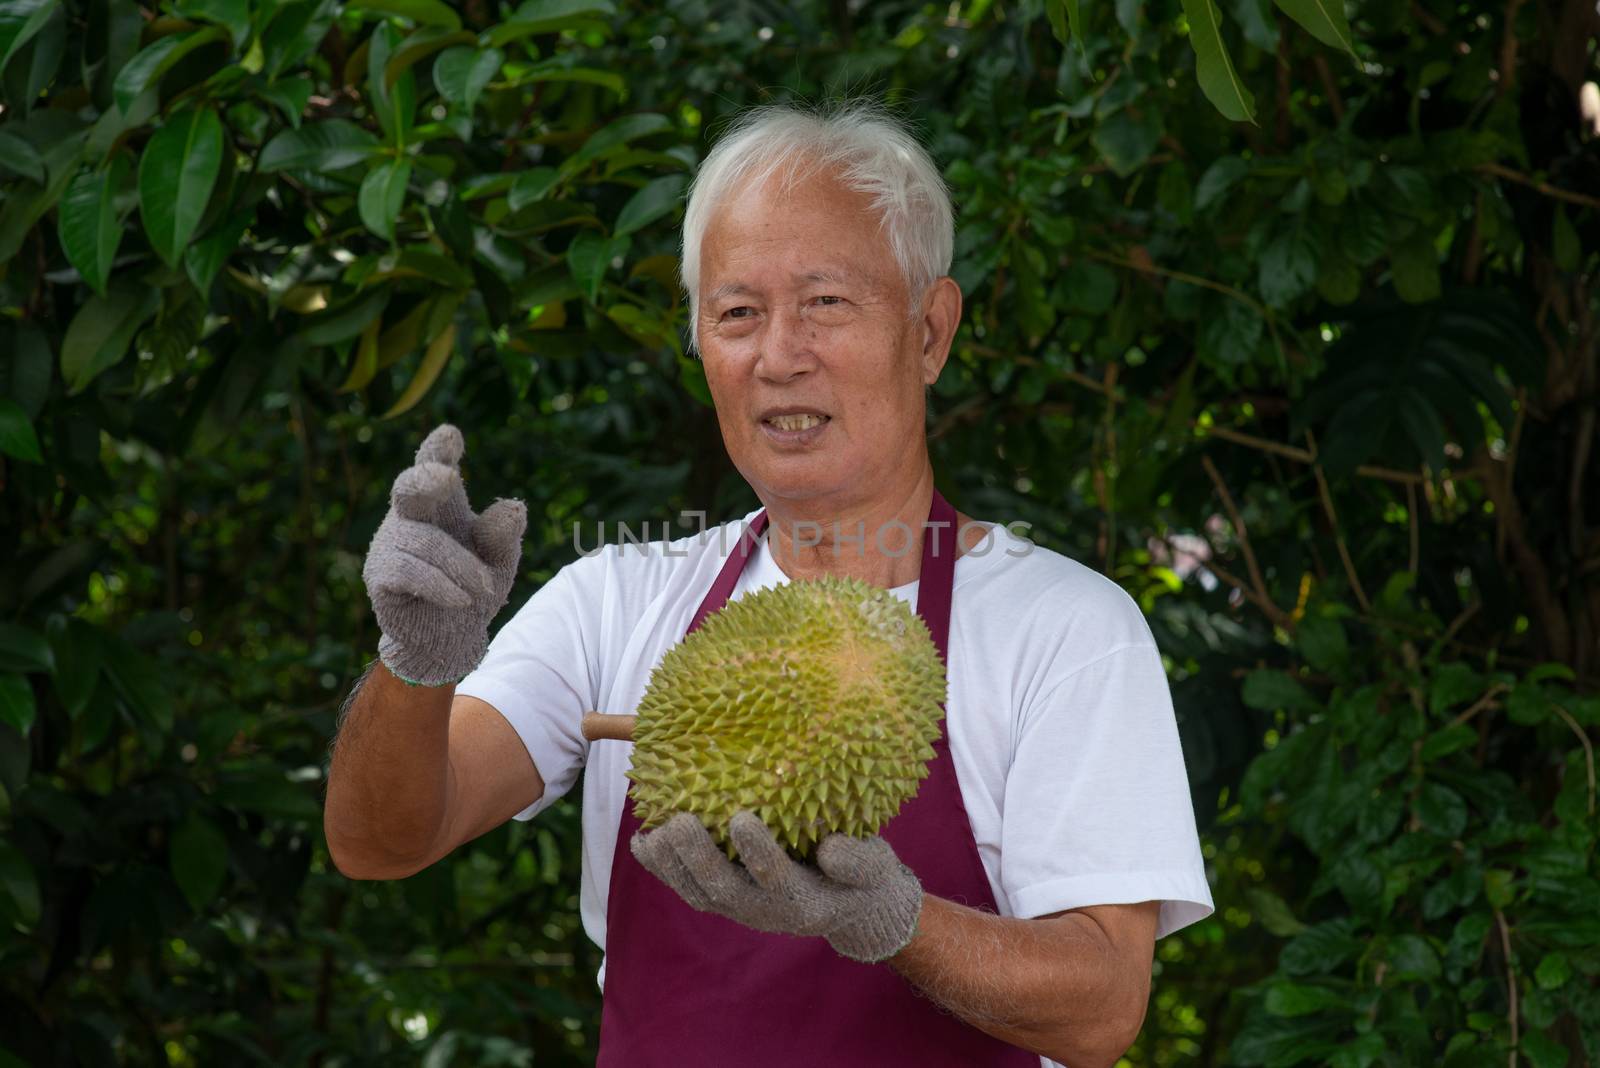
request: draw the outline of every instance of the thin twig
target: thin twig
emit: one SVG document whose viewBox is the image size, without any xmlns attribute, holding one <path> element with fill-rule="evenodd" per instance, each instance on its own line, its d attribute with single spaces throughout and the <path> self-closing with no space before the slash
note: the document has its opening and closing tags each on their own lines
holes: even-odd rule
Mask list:
<svg viewBox="0 0 1600 1068">
<path fill-rule="evenodd" d="M 1214 425 L 1202 425 L 1198 420 L 1193 423 L 1196 429 L 1207 435 L 1259 450 L 1288 458 L 1304 464 L 1310 464 L 1315 462 L 1313 455 L 1307 450 Z"/>
<path fill-rule="evenodd" d="M 1518 993 L 1515 974 L 1512 961 L 1509 931 L 1503 913 L 1497 907 L 1493 912 L 1499 928 L 1504 959 L 1508 992 L 1508 1017 L 1510 1028 L 1510 1041 L 1509 1068 L 1516 1068 L 1518 1061 L 1517 1049 L 1520 1039 Z"/>
<path fill-rule="evenodd" d="M 1432 34 L 1436 36 L 1441 36 L 1447 34 L 1447 28 L 1444 23 L 1431 13 L 1426 10 L 1420 3 L 1413 2 L 1410 9 L 1412 17 Z"/>
<path fill-rule="evenodd" d="M 1197 419 L 1190 424 L 1204 434 L 1310 465 L 1317 462 L 1316 457 L 1308 450 L 1247 434 L 1224 427 L 1201 424 Z M 1357 475 L 1408 485 L 1423 482 L 1422 477 L 1413 473 L 1371 465 L 1360 465 L 1354 470 Z"/>
<path fill-rule="evenodd" d="M 1495 97 L 1499 98 L 1510 90 L 1514 81 L 1518 40 L 1515 25 L 1517 12 L 1522 0 L 1507 0 L 1499 65 L 1496 82 Z"/>
<path fill-rule="evenodd" d="M 1105 489 L 1102 505 L 1105 511 L 1104 519 L 1106 526 L 1104 552 L 1104 573 L 1109 577 L 1114 576 L 1116 539 L 1116 498 L 1115 475 L 1107 473 L 1107 469 L 1114 473 L 1118 466 L 1115 416 L 1116 406 L 1117 381 L 1120 364 L 1113 361 L 1107 363 L 1103 383 L 1103 392 L 1107 399 L 1103 421 L 1109 465 L 1097 467 L 1096 478 L 1099 485 Z"/>
<path fill-rule="evenodd" d="M 1275 624 L 1289 629 L 1293 626 L 1287 615 L 1270 597 L 1261 571 L 1250 543 L 1247 529 L 1242 516 L 1217 468 L 1208 455 L 1201 455 L 1201 461 L 1217 490 L 1228 512 L 1256 594 L 1255 602 L 1262 607 Z"/>
<path fill-rule="evenodd" d="M 1510 686 L 1502 682 L 1496 682 L 1476 701 L 1463 712 L 1451 720 L 1447 727 L 1452 727 L 1466 723 L 1483 710 L 1498 705 L 1497 698 L 1499 694 L 1510 690 Z"/>
<path fill-rule="evenodd" d="M 1230 586 L 1239 591 L 1242 596 L 1262 610 L 1264 614 L 1272 618 L 1277 608 L 1272 602 L 1262 600 L 1246 581 L 1230 572 L 1216 561 L 1218 554 L 1215 547 L 1210 544 L 1210 538 L 1204 538 L 1211 550 L 1210 554 L 1200 565 Z M 1169 552 L 1175 556 L 1181 550 L 1163 535 L 1162 540 L 1167 546 Z"/>
<path fill-rule="evenodd" d="M 1330 490 L 1320 464 L 1314 464 L 1313 471 L 1318 484 L 1320 497 L 1330 522 L 1338 551 L 1353 591 L 1362 607 L 1363 612 L 1370 613 L 1371 605 L 1355 567 L 1340 529 Z M 1309 428 L 1306 433 L 1312 452 L 1316 451 L 1315 440 Z"/>
<path fill-rule="evenodd" d="M 1600 208 L 1600 198 L 1560 188 L 1497 163 L 1488 162 L 1476 165 L 1475 170 L 1527 186 L 1551 198 L 1594 208 Z"/>
<path fill-rule="evenodd" d="M 1483 602 L 1479 600 L 1475 600 L 1467 605 L 1449 624 L 1441 640 L 1443 644 L 1451 641 L 1461 628 L 1482 606 Z"/>
<path fill-rule="evenodd" d="M 1593 747 L 1585 731 L 1562 705 L 1552 703 L 1555 709 L 1567 725 L 1578 737 L 1584 749 L 1586 762 L 1587 784 L 1587 813 L 1591 818 L 1596 814 L 1596 779 Z"/>
<path fill-rule="evenodd" d="M 1185 272 L 1162 267 L 1151 262 L 1138 262 L 1112 253 L 1094 249 L 1081 249 L 1080 253 L 1089 257 L 1129 269 L 1159 275 L 1219 292 L 1243 303 L 1270 322 L 1271 316 L 1267 308 L 1243 291 L 1224 283 Z"/>
<path fill-rule="evenodd" d="M 1407 483 L 1406 488 L 1408 504 L 1409 536 L 1409 547 L 1408 570 L 1412 575 L 1417 575 L 1419 562 L 1419 524 L 1417 516 L 1417 503 L 1416 488 L 1414 483 Z"/>
<path fill-rule="evenodd" d="M 1342 124 L 1345 113 L 1345 106 L 1336 82 L 1333 77 L 1328 64 L 1322 54 L 1318 54 L 1312 59 L 1326 96 L 1336 125 Z"/>
</svg>

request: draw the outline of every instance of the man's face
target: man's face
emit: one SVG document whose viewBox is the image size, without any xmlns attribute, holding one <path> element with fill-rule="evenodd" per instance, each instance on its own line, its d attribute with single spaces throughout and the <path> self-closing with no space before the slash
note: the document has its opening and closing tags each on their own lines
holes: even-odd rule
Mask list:
<svg viewBox="0 0 1600 1068">
<path fill-rule="evenodd" d="M 911 298 L 869 199 L 821 171 L 784 192 L 778 180 L 734 194 L 720 204 L 703 234 L 699 287 L 698 342 L 725 444 L 736 467 L 762 498 L 858 500 L 920 474 L 925 461 L 924 386 L 935 381 L 948 351 L 949 337 L 930 339 L 926 317 L 910 318 Z"/>
</svg>

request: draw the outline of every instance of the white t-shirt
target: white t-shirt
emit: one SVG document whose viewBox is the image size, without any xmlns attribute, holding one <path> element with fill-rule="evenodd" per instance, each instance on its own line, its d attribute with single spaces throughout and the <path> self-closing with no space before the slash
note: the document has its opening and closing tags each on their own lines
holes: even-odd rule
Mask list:
<svg viewBox="0 0 1600 1068">
<path fill-rule="evenodd" d="M 993 525 L 981 544 L 955 561 L 945 726 L 963 800 L 1000 915 L 1026 918 L 1083 906 L 1160 900 L 1158 938 L 1204 918 L 1213 911 L 1167 679 L 1153 636 L 1135 600 L 1105 575 Z M 583 768 L 581 918 L 588 936 L 605 949 L 607 895 L 632 746 L 624 742 L 586 743 L 579 726 L 583 712 L 632 713 L 641 699 L 652 667 L 678 641 L 752 514 L 679 540 L 613 545 L 566 566 L 524 604 L 493 638 L 483 663 L 455 687 L 494 706 L 519 734 L 547 786 L 542 797 L 515 817 L 528 820 L 568 792 Z M 732 596 L 787 582 L 762 539 Z M 890 591 L 915 606 L 918 582 Z"/>
</svg>

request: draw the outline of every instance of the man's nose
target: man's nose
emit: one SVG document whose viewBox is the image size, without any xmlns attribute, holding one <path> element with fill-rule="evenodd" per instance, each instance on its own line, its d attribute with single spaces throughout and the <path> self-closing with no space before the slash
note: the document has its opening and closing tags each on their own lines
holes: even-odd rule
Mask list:
<svg viewBox="0 0 1600 1068">
<path fill-rule="evenodd" d="M 756 370 L 757 375 L 766 380 L 780 383 L 789 381 L 814 369 L 817 363 L 814 341 L 814 331 L 797 309 L 775 309 L 768 317 L 762 335 Z"/>
</svg>

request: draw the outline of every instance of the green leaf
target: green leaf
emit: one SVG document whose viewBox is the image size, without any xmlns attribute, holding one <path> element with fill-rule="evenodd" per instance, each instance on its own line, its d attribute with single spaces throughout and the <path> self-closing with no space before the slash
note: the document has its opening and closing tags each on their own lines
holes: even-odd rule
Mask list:
<svg viewBox="0 0 1600 1068">
<path fill-rule="evenodd" d="M 1388 946 L 1388 958 L 1396 978 L 1431 981 L 1440 975 L 1440 963 L 1436 952 L 1423 937 L 1413 934 L 1403 934 L 1390 939 Z"/>
<path fill-rule="evenodd" d="M 1541 989 L 1554 990 L 1565 984 L 1572 976 L 1571 964 L 1566 954 L 1558 952 L 1552 952 L 1543 956 L 1535 971 L 1535 978 Z"/>
<path fill-rule="evenodd" d="M 1297 919 L 1283 899 L 1270 891 L 1259 887 L 1249 887 L 1245 892 L 1253 917 L 1271 934 L 1284 938 L 1294 937 L 1307 929 L 1307 925 Z"/>
<path fill-rule="evenodd" d="M 174 879 L 195 912 L 200 913 L 213 900 L 223 884 L 228 868 L 228 841 L 216 824 L 192 812 L 185 821 L 174 829 L 169 842 L 169 866 Z"/>
<path fill-rule="evenodd" d="M 0 324 L 0 352 L 10 353 L 9 375 L 0 372 L 0 392 L 9 396 L 19 407 L 28 421 L 36 421 L 47 399 L 52 379 L 54 356 L 44 332 L 33 322 L 19 322 L 9 327 Z"/>
<path fill-rule="evenodd" d="M 1441 283 L 1437 252 L 1431 236 L 1419 229 L 1393 249 L 1391 256 L 1393 281 L 1396 292 L 1406 303 L 1422 303 L 1438 298 L 1441 291 Z"/>
<path fill-rule="evenodd" d="M 321 173 L 340 169 L 366 161 L 378 148 L 378 139 L 368 131 L 347 120 L 331 119 L 292 130 L 282 131 L 267 144 L 260 155 L 259 170 L 268 173 L 289 169 L 315 171 Z"/>
<path fill-rule="evenodd" d="M 402 43 L 401 32 L 388 22 L 382 22 L 368 38 L 368 67 L 366 80 L 369 110 L 376 116 L 385 135 L 393 146 L 403 145 L 414 121 L 415 109 L 415 77 L 408 69 L 392 85 L 383 76 L 391 57 Z"/>
<path fill-rule="evenodd" d="M 95 292 L 104 294 L 114 258 L 123 234 L 122 218 L 116 209 L 115 198 L 126 182 L 129 168 L 126 157 L 119 153 L 111 158 L 105 167 L 80 174 L 69 183 L 61 201 L 58 218 L 58 235 L 65 255 Z"/>
<path fill-rule="evenodd" d="M 1449 839 L 1457 838 L 1465 828 L 1469 815 L 1466 802 L 1458 793 L 1441 784 L 1429 782 L 1423 786 L 1417 798 L 1416 809 L 1418 818 L 1433 832 Z"/>
<path fill-rule="evenodd" d="M 1276 6 L 1320 41 L 1354 55 L 1353 43 L 1349 26 L 1345 13 L 1343 0 L 1274 0 Z"/>
<path fill-rule="evenodd" d="M 1334 1008 L 1350 1008 L 1350 997 L 1329 988 L 1285 981 L 1276 981 L 1268 988 L 1264 1003 L 1266 1011 L 1276 1016 L 1290 1017 L 1306 1015 Z"/>
<path fill-rule="evenodd" d="M 615 14 L 615 6 L 608 0 L 529 0 L 518 8 L 509 20 L 494 27 L 489 32 L 490 43 L 497 46 L 530 35 L 576 28 L 593 21 L 594 17 Z"/>
<path fill-rule="evenodd" d="M 402 17 L 422 25 L 439 26 L 452 31 L 461 29 L 461 21 L 456 12 L 440 0 L 353 0 L 345 6 L 347 10 L 371 12 Z"/>
<path fill-rule="evenodd" d="M 68 386 L 69 395 L 78 393 L 103 371 L 117 363 L 126 353 L 139 327 L 154 314 L 160 304 L 160 291 L 148 285 L 129 280 L 121 283 L 113 282 L 105 295 L 95 295 L 81 306 L 68 327 L 60 353 L 62 376 Z"/>
<path fill-rule="evenodd" d="M 101 672 L 102 646 L 98 629 L 81 619 L 73 618 L 67 621 L 64 628 L 52 632 L 51 639 L 54 662 L 53 681 L 56 694 L 72 719 L 77 720 L 89 706 Z"/>
<path fill-rule="evenodd" d="M 629 234 L 673 211 L 680 201 L 687 182 L 686 176 L 672 175 L 653 180 L 641 188 L 631 197 L 618 216 L 614 231 L 617 237 Z"/>
<path fill-rule="evenodd" d="M 597 233 L 586 231 L 574 238 L 566 253 L 566 258 L 571 275 L 591 302 L 597 299 L 600 286 L 613 258 L 620 254 L 627 246 L 627 238 L 609 239 Z"/>
<path fill-rule="evenodd" d="M 46 181 L 46 172 L 43 161 L 32 145 L 16 135 L 0 130 L 0 166 L 39 185 L 44 185 Z"/>
<path fill-rule="evenodd" d="M 1432 713 L 1438 715 L 1454 706 L 1475 698 L 1485 691 L 1485 679 L 1468 665 L 1455 660 L 1440 666 L 1430 684 L 1429 706 Z"/>
<path fill-rule="evenodd" d="M 189 278 L 202 298 L 208 296 L 214 279 L 230 255 L 237 251 L 242 237 L 255 218 L 254 209 L 246 207 L 212 228 L 211 232 L 191 244 L 185 252 L 184 265 Z"/>
<path fill-rule="evenodd" d="M 1243 159 L 1235 155 L 1226 155 L 1219 158 L 1209 166 L 1196 185 L 1194 197 L 1194 208 L 1199 211 L 1207 209 L 1232 187 L 1249 174 L 1249 164 Z"/>
<path fill-rule="evenodd" d="M 7 396 L 0 396 L 0 453 L 28 462 L 42 463 L 43 459 L 39 441 L 27 413 L 15 400 Z"/>
<path fill-rule="evenodd" d="M 48 672 L 54 669 L 54 659 L 48 640 L 38 632 L 19 624 L 0 622 L 0 671 L 21 672 Z M 0 397 L 0 404 L 8 399 Z"/>
<path fill-rule="evenodd" d="M 1361 950 L 1364 943 L 1354 935 L 1354 922 L 1345 916 L 1313 926 L 1295 938 L 1284 949 L 1280 957 L 1281 968 L 1288 974 L 1299 975 L 1328 973 Z"/>
<path fill-rule="evenodd" d="M 110 633 L 102 631 L 100 635 L 102 662 L 113 687 L 131 712 L 137 717 L 164 732 L 170 732 L 174 721 L 174 706 L 157 661 Z"/>
<path fill-rule="evenodd" d="M 1082 41 L 1079 29 L 1080 12 L 1078 0 L 1046 0 L 1046 10 L 1053 35 L 1060 44 L 1067 45 L 1075 38 L 1081 53 L 1086 54 L 1086 47 Z"/>
<path fill-rule="evenodd" d="M 263 75 L 269 79 L 274 78 L 282 71 L 305 59 L 325 38 L 340 7 L 329 0 L 307 0 L 303 2 L 277 6 L 277 12 L 271 16 L 265 30 L 260 33 L 259 41 L 263 54 Z"/>
<path fill-rule="evenodd" d="M 710 409 L 714 407 L 713 399 L 710 393 L 703 366 L 700 361 L 681 354 L 678 358 L 678 365 L 680 373 L 680 382 L 687 393 L 704 407 Z"/>
<path fill-rule="evenodd" d="M 1221 35 L 1221 15 L 1215 3 L 1210 0 L 1182 0 L 1182 6 L 1189 25 L 1190 40 L 1195 52 L 1197 79 L 1204 94 L 1225 117 L 1234 121 L 1254 121 L 1254 99 L 1236 72 Z"/>
<path fill-rule="evenodd" d="M 180 266 L 187 246 L 204 213 L 221 168 L 224 140 L 222 125 L 214 109 L 203 106 L 174 115 L 150 138 L 140 159 L 138 179 L 141 218 L 152 247 L 168 265 Z"/>
<path fill-rule="evenodd" d="M 298 128 L 305 113 L 314 86 L 312 81 L 307 75 L 280 79 L 259 90 L 261 96 L 276 107 L 294 128 Z"/>
<path fill-rule="evenodd" d="M 0 265 L 15 256 L 38 219 L 56 204 L 70 179 L 76 174 L 87 131 L 78 131 L 47 144 L 40 152 L 48 179 L 43 187 L 11 187 L 0 200 Z"/>
<path fill-rule="evenodd" d="M 1507 698 L 1506 707 L 1508 718 L 1514 723 L 1520 726 L 1536 726 L 1552 716 L 1550 700 L 1538 684 L 1525 679 L 1516 685 Z"/>
<path fill-rule="evenodd" d="M 417 372 L 402 394 L 380 418 L 387 420 L 404 413 L 420 401 L 438 378 L 454 353 L 455 349 L 456 325 L 451 321 L 430 343 Z"/>
<path fill-rule="evenodd" d="M 1420 759 L 1425 763 L 1431 763 L 1460 750 L 1474 745 L 1477 741 L 1478 735 L 1476 730 L 1468 724 L 1456 724 L 1437 731 L 1425 741 L 1419 753 Z"/>
<path fill-rule="evenodd" d="M 359 337 L 355 350 L 355 358 L 345 380 L 337 389 L 337 393 L 351 392 L 365 388 L 375 375 L 378 369 L 378 350 L 379 332 L 382 324 L 380 318 L 374 318 L 363 331 Z"/>
<path fill-rule="evenodd" d="M 228 30 L 236 46 L 240 45 L 249 37 L 250 21 L 248 0 L 183 0 L 177 6 L 178 13 L 187 17 L 215 23 Z"/>
<path fill-rule="evenodd" d="M 321 345 L 336 344 L 354 338 L 382 313 L 390 297 L 389 287 L 383 287 L 310 317 L 298 336 L 308 345 Z"/>
<path fill-rule="evenodd" d="M 13 55 L 22 49 L 50 18 L 59 4 L 59 0 L 8 0 L 0 6 L 0 72 L 5 69 Z"/>
<path fill-rule="evenodd" d="M 8 724 L 22 734 L 27 734 L 36 716 L 35 699 L 31 685 L 24 675 L 7 672 L 0 674 L 0 723 Z"/>
<path fill-rule="evenodd" d="M 1383 875 L 1375 864 L 1363 853 L 1354 853 L 1345 856 L 1332 866 L 1328 873 L 1351 906 L 1358 911 L 1376 908 L 1383 890 Z"/>
<path fill-rule="evenodd" d="M 391 88 L 405 71 L 430 55 L 452 46 L 469 45 L 476 41 L 476 35 L 463 30 L 453 30 L 440 26 L 424 26 L 414 31 L 402 41 L 389 57 L 383 68 L 384 85 Z"/>
<path fill-rule="evenodd" d="M 1319 707 L 1317 703 L 1298 681 L 1281 671 L 1269 669 L 1257 669 L 1246 676 L 1242 691 L 1242 699 L 1247 706 L 1264 711 L 1274 711 L 1280 709 L 1311 709 Z"/>
<path fill-rule="evenodd" d="M 1091 136 L 1091 143 L 1119 177 L 1127 177 L 1142 166 L 1154 151 L 1166 131 L 1160 112 L 1147 106 L 1135 114 L 1132 109 L 1121 109 L 1096 125 Z"/>
<path fill-rule="evenodd" d="M 25 926 L 30 927 L 39 920 L 41 908 L 40 888 L 34 870 L 20 850 L 8 842 L 0 840 L 0 889 L 10 901 L 15 916 Z"/>
<path fill-rule="evenodd" d="M 1520 1043 L 1521 1052 L 1525 1055 L 1531 1068 L 1565 1068 L 1569 1063 L 1570 1051 L 1567 1046 L 1549 1037 L 1541 1031 L 1533 1030 L 1523 1036 Z"/>
<path fill-rule="evenodd" d="M 470 112 L 480 94 L 497 73 L 504 61 L 504 54 L 497 48 L 480 49 L 469 47 L 452 47 L 441 53 L 434 62 L 432 74 L 435 86 L 445 100 Z"/>
<path fill-rule="evenodd" d="M 1343 625 L 1338 619 L 1327 616 L 1307 615 L 1301 619 L 1295 633 L 1295 643 L 1310 665 L 1318 670 L 1329 671 L 1335 670 L 1345 665 L 1349 658 L 1348 639 Z"/>
<path fill-rule="evenodd" d="M 1104 315 L 1115 305 L 1118 283 L 1116 274 L 1102 265 L 1077 256 L 1068 265 L 1065 272 L 1066 308 L 1092 316 Z"/>
<path fill-rule="evenodd" d="M 673 125 L 665 116 L 653 113 L 642 113 L 626 116 L 615 120 L 592 135 L 582 148 L 563 164 L 561 172 L 570 174 L 614 151 L 621 149 L 631 141 L 670 129 Z"/>
<path fill-rule="evenodd" d="M 393 240 L 396 219 L 403 204 L 412 166 L 408 159 L 394 159 L 381 164 L 369 171 L 361 185 L 358 198 L 359 213 L 364 224 L 371 232 L 389 241 Z"/>
<path fill-rule="evenodd" d="M 561 174 L 553 168 L 547 167 L 534 167 L 517 175 L 507 194 L 507 204 L 510 211 L 515 214 L 528 204 L 543 199 L 559 180 Z"/>
<path fill-rule="evenodd" d="M 597 85 L 607 89 L 621 97 L 626 94 L 626 83 L 622 76 L 613 71 L 577 66 L 570 62 L 570 54 L 556 56 L 528 67 L 518 66 L 516 76 L 506 84 L 516 86 L 545 82 L 572 82 Z"/>
<path fill-rule="evenodd" d="M 268 768 L 257 771 L 227 773 L 212 795 L 219 805 L 298 823 L 309 824 L 320 818 L 321 806 L 307 788 L 289 780 L 277 769 Z"/>
<path fill-rule="evenodd" d="M 118 111 L 124 114 L 128 112 L 134 100 L 148 87 L 187 54 L 208 43 L 228 40 L 227 32 L 218 27 L 208 27 L 186 34 L 175 34 L 163 37 L 136 54 L 118 73 L 113 86 L 113 97 Z"/>
<path fill-rule="evenodd" d="M 1263 251 L 1258 267 L 1258 282 L 1264 303 L 1276 308 L 1283 308 L 1309 291 L 1316 279 L 1319 254 L 1316 238 L 1310 227 L 1297 220 L 1278 233 Z"/>
</svg>

